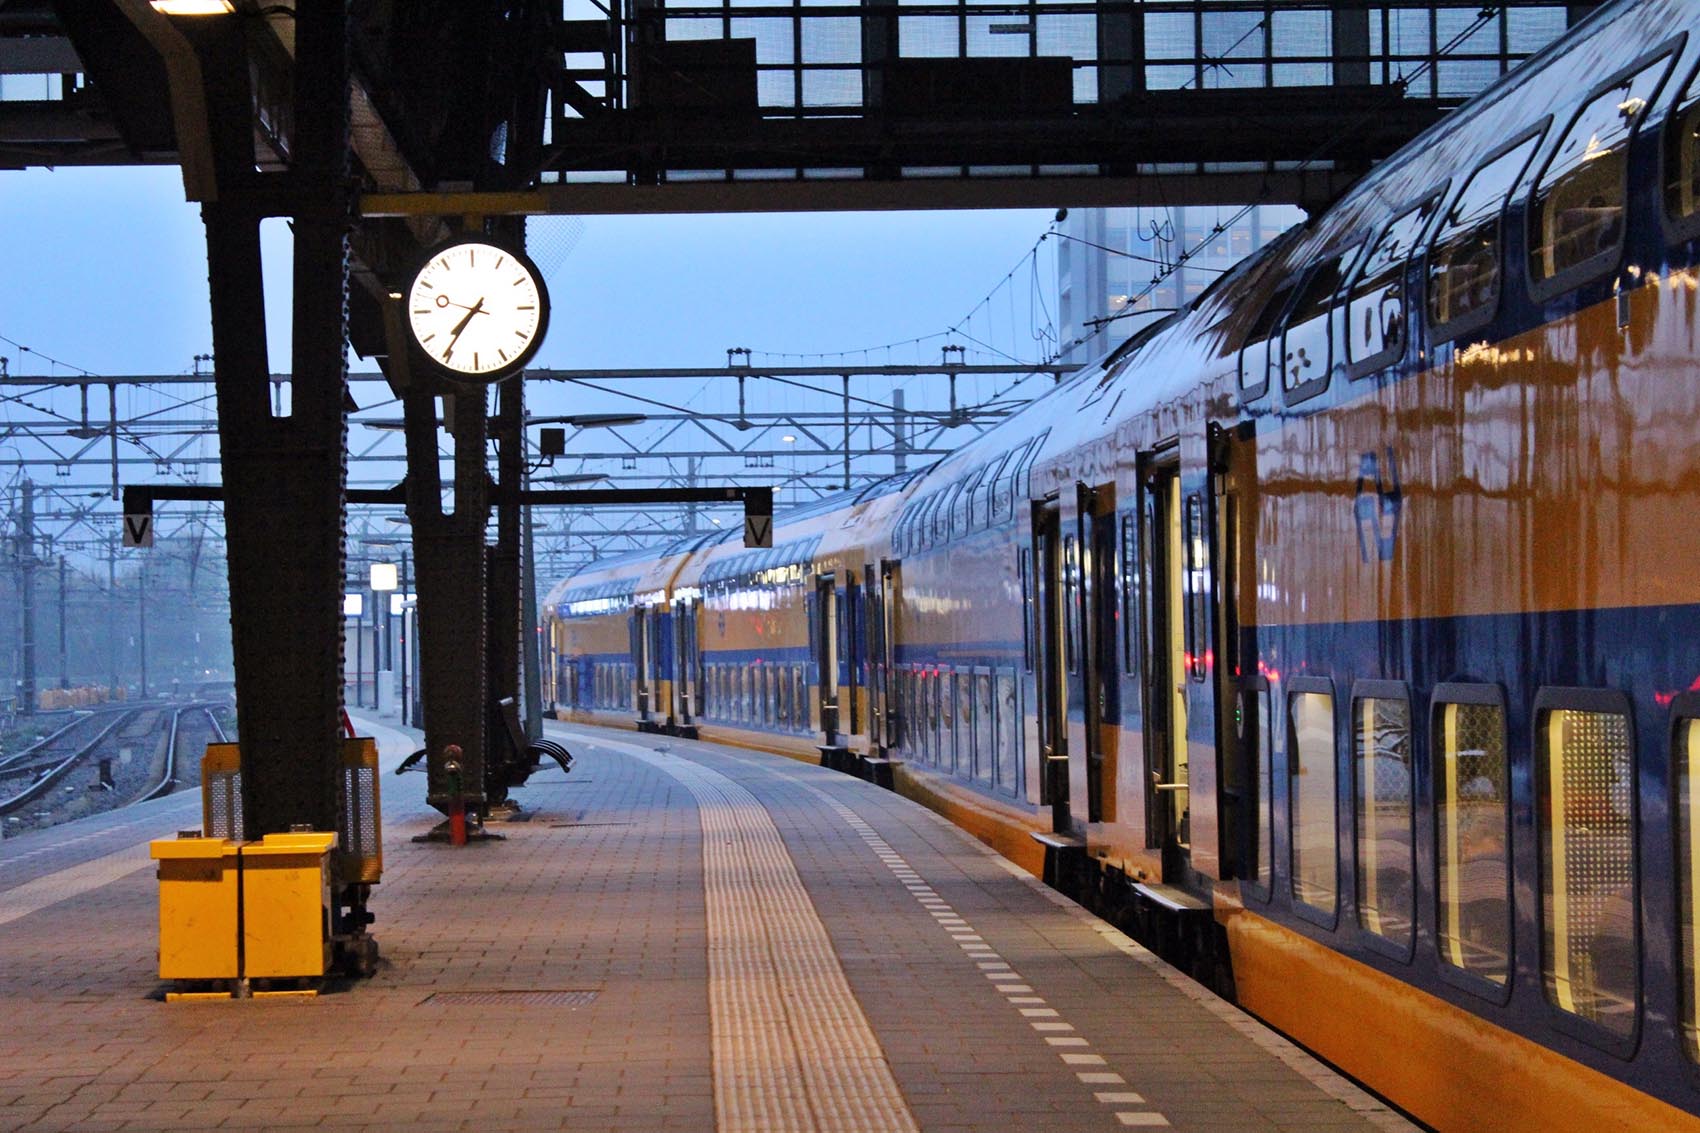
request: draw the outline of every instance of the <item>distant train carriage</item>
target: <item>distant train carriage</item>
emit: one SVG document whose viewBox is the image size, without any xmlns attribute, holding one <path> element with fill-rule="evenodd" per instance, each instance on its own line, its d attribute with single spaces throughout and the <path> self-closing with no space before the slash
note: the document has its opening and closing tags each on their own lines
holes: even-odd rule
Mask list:
<svg viewBox="0 0 1700 1133">
<path fill-rule="evenodd" d="M 881 774 L 1077 896 L 1427 1122 L 1446 1128 L 1700 1128 L 1700 525 L 1700 4 L 1645 0 L 1612 4 L 1366 177 L 1339 201 L 1228 274 L 1198 299 L 933 468 L 778 517 L 771 552 L 716 541 L 649 561 L 609 564 L 559 587 L 551 633 L 561 665 L 604 666 L 626 681 L 591 709 L 583 671 L 556 698 L 564 716 L 632 724 L 640 663 L 631 625 L 671 602 L 696 634 L 671 663 L 700 688 L 699 734 Z"/>
</svg>

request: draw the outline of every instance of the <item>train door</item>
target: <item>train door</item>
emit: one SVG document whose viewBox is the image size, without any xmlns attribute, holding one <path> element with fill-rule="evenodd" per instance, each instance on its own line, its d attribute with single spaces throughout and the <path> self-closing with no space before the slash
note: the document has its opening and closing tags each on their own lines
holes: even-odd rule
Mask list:
<svg viewBox="0 0 1700 1133">
<path fill-rule="evenodd" d="M 1041 765 L 1041 804 L 1051 805 L 1053 832 L 1064 834 L 1073 833 L 1069 799 L 1067 705 L 1067 659 L 1064 655 L 1070 638 L 1064 592 L 1065 563 L 1059 510 L 1055 496 L 1034 506 L 1033 575 L 1037 607 L 1035 652 L 1036 694 Z"/>
<path fill-rule="evenodd" d="M 1190 864 L 1188 724 L 1188 686 L 1190 664 L 1185 633 L 1185 568 L 1183 502 L 1177 449 L 1172 449 L 1150 462 L 1143 477 L 1146 568 L 1147 619 L 1152 631 L 1146 667 L 1146 715 L 1147 757 L 1152 791 L 1148 798 L 1148 829 L 1154 844 L 1162 850 L 1164 878 L 1179 877 Z"/>
<path fill-rule="evenodd" d="M 1078 549 L 1071 554 L 1065 547 L 1065 569 L 1073 576 L 1065 582 L 1065 588 L 1079 587 L 1078 600 L 1072 603 L 1069 616 L 1079 618 L 1077 637 L 1078 663 L 1069 665 L 1079 673 L 1078 688 L 1072 691 L 1070 700 L 1079 705 L 1083 719 L 1084 783 L 1088 822 L 1114 821 L 1114 786 L 1115 728 L 1118 717 L 1119 691 L 1116 684 L 1115 625 L 1115 496 L 1113 484 L 1094 488 L 1078 485 Z"/>
<path fill-rule="evenodd" d="M 676 722 L 684 727 L 694 724 L 698 710 L 701 659 L 698 644 L 698 598 L 687 597 L 678 599 L 674 602 L 675 642 L 674 707 Z"/>
<path fill-rule="evenodd" d="M 633 683 L 634 708 L 639 721 L 650 720 L 650 690 L 649 674 L 650 634 L 649 630 L 650 614 L 645 607 L 640 606 L 633 609 L 631 625 L 631 651 L 634 674 Z"/>
<path fill-rule="evenodd" d="M 1262 866 L 1259 853 L 1268 805 L 1258 765 L 1262 742 L 1267 685 L 1256 671 L 1255 654 L 1248 656 L 1242 648 L 1239 604 L 1243 586 L 1254 584 L 1255 559 L 1247 526 L 1248 496 L 1255 486 L 1255 455 L 1251 431 L 1230 431 L 1212 423 L 1208 432 L 1212 507 L 1208 561 L 1214 567 L 1210 581 L 1214 603 L 1210 617 L 1215 652 L 1214 697 L 1216 708 L 1217 793 L 1216 832 L 1205 848 L 1206 832 L 1195 816 L 1193 864 L 1199 870 L 1224 879 L 1256 877 Z"/>
<path fill-rule="evenodd" d="M 839 684 L 839 630 L 840 614 L 834 574 L 817 575 L 813 631 L 817 676 L 819 727 L 827 746 L 836 746 L 838 742 L 840 689 Z"/>
<path fill-rule="evenodd" d="M 868 636 L 868 687 L 867 692 L 870 732 L 870 753 L 877 757 L 888 757 L 897 746 L 895 697 L 893 691 L 894 676 L 891 604 L 895 596 L 895 564 L 887 559 L 876 565 L 866 565 L 864 595 Z"/>
<path fill-rule="evenodd" d="M 862 734 L 865 730 L 862 723 L 867 678 L 865 671 L 867 630 L 866 621 L 867 611 L 863 593 L 853 570 L 847 568 L 843 574 L 844 586 L 836 594 L 840 604 L 839 614 L 840 654 L 845 660 L 840 692 L 839 730 L 843 733 L 841 741 L 849 736 Z"/>
</svg>

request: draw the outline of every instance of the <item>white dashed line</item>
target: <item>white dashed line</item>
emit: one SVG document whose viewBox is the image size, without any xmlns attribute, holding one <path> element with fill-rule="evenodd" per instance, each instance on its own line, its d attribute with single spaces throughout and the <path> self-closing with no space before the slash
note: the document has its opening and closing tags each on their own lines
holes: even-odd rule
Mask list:
<svg viewBox="0 0 1700 1133">
<path fill-rule="evenodd" d="M 854 831 L 964 953 L 1029 1024 L 1066 1066 L 1105 1066 L 1104 1056 L 1089 1052 L 1090 1040 L 1072 1033 L 1076 1028 L 1060 1018 L 1060 1012 L 1048 1005 L 973 927 L 931 889 L 864 819 L 819 788 L 806 787 L 833 809 Z M 1112 1114 L 1122 1126 L 1167 1127 L 1170 1123 L 1163 1114 L 1151 1109 L 1115 1109 Z M 1094 1093 L 1094 1099 L 1103 1105 L 1121 1107 L 1146 1104 L 1142 1095 L 1128 1091 Z M 1125 1085 L 1119 1073 L 1103 1072 L 1078 1072 L 1077 1077 L 1085 1085 Z"/>
</svg>

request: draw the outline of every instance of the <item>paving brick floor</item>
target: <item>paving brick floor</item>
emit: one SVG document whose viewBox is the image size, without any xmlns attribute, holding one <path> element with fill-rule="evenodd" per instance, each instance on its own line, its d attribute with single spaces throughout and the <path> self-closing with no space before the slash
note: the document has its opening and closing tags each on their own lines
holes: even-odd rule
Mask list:
<svg viewBox="0 0 1700 1133">
<path fill-rule="evenodd" d="M 699 802 L 666 762 L 683 759 L 755 795 L 771 820 L 849 985 L 894 1078 L 913 1129 L 934 1131 L 1110 1130 L 1158 1123 L 1195 1130 L 1392 1128 L 1394 1116 L 998 859 L 929 812 L 867 784 L 791 761 L 684 741 L 561 729 L 578 758 L 570 777 L 549 766 L 519 792 L 528 819 L 496 827 L 507 839 L 457 850 L 408 840 L 434 825 L 419 774 L 383 777 L 386 873 L 373 902 L 384 963 L 375 978 L 318 999 L 164 1004 L 155 971 L 157 892 L 145 842 L 199 822 L 198 798 L 181 795 L 0 844 L 0 1130 L 308 1129 L 709 1131 L 716 1129 L 716 1057 L 736 1059 L 710 1014 L 710 944 Z M 416 746 L 408 734 L 374 723 L 388 769 Z M 812 1098 L 806 1128 L 834 1128 L 832 1112 Z M 468 993 L 582 992 L 575 996 L 504 995 L 465 1002 Z M 668 749 L 646 761 L 630 752 L 634 744 Z"/>
</svg>

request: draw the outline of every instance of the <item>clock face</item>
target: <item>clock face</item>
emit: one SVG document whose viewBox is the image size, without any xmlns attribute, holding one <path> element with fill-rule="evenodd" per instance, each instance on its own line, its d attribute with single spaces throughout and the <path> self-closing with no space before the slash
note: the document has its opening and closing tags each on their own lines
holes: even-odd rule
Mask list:
<svg viewBox="0 0 1700 1133">
<path fill-rule="evenodd" d="M 533 356 L 548 326 L 548 297 L 539 274 L 529 259 L 513 250 L 478 239 L 467 239 L 437 247 L 415 275 L 405 298 L 408 327 L 418 347 L 435 364 L 461 376 L 492 381 L 517 371 Z"/>
</svg>

